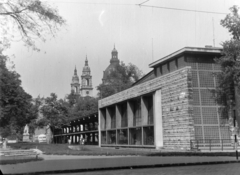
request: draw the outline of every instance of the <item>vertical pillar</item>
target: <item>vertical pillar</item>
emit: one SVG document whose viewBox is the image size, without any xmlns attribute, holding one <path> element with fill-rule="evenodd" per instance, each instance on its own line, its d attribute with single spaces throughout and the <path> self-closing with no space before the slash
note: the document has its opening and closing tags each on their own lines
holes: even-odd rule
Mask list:
<svg viewBox="0 0 240 175">
<path fill-rule="evenodd" d="M 141 99 L 141 111 L 142 125 L 147 125 L 148 123 L 148 113 L 147 106 L 148 104 L 147 99 L 142 96 Z"/>
<path fill-rule="evenodd" d="M 162 112 L 162 108 L 161 91 L 160 89 L 155 91 L 153 98 L 154 98 L 153 102 L 154 118 L 154 140 L 156 149 L 163 147 L 163 129 Z"/>
<path fill-rule="evenodd" d="M 116 128 L 121 128 L 121 110 L 120 105 L 115 105 L 116 107 Z"/>
<path fill-rule="evenodd" d="M 128 127 L 132 127 L 133 125 L 133 114 L 134 116 L 133 111 L 133 105 L 129 100 L 127 103 L 127 109 L 128 123 Z"/>
<path fill-rule="evenodd" d="M 99 112 L 99 118 L 100 128 L 103 130 L 107 129 L 106 128 L 106 108 L 102 108 L 104 109 L 100 109 Z"/>
<path fill-rule="evenodd" d="M 108 108 L 106 108 L 106 129 L 111 129 L 111 116 L 110 109 Z"/>
<path fill-rule="evenodd" d="M 98 146 L 101 147 L 101 136 L 102 122 L 103 124 L 102 118 L 101 120 L 102 115 L 100 110 L 98 110 L 98 137 L 99 135 L 98 139 L 99 137 L 98 142 Z"/>
</svg>

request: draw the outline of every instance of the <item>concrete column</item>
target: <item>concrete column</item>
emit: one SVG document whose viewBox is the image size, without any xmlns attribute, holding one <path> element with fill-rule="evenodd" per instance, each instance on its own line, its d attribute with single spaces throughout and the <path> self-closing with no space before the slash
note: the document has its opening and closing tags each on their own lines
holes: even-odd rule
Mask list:
<svg viewBox="0 0 240 175">
<path fill-rule="evenodd" d="M 148 123 L 148 112 L 147 107 L 148 103 L 147 105 L 148 101 L 145 99 L 147 98 L 141 97 L 141 111 L 142 125 L 147 125 Z"/>
<path fill-rule="evenodd" d="M 163 147 L 163 128 L 162 111 L 162 106 L 161 95 L 161 91 L 160 89 L 155 91 L 153 98 L 154 98 L 153 102 L 154 118 L 154 140 L 156 149 Z"/>
<path fill-rule="evenodd" d="M 106 108 L 102 109 L 100 109 L 99 112 L 99 125 L 101 129 L 101 130 L 105 130 L 106 128 Z"/>
<path fill-rule="evenodd" d="M 102 126 L 102 122 L 103 122 L 101 118 L 102 114 L 101 116 L 101 112 L 99 109 L 98 114 L 98 137 L 99 135 L 98 139 L 99 137 L 98 142 L 98 146 L 101 147 L 101 131 L 102 127 L 100 126 Z"/>
<path fill-rule="evenodd" d="M 116 128 L 121 128 L 121 117 L 122 119 L 121 113 L 121 109 L 119 105 L 116 105 Z"/>
<path fill-rule="evenodd" d="M 111 113 L 109 108 L 106 108 L 106 129 L 111 129 Z"/>
<path fill-rule="evenodd" d="M 129 100 L 127 103 L 127 109 L 128 123 L 128 127 L 132 127 L 133 125 L 133 114 L 134 116 L 133 111 L 133 106 L 131 102 Z"/>
</svg>

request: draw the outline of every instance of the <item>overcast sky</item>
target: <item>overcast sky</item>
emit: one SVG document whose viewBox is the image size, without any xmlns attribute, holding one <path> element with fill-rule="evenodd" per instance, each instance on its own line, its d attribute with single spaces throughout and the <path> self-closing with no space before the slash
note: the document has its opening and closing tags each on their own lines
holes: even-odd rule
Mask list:
<svg viewBox="0 0 240 175">
<path fill-rule="evenodd" d="M 101 83 L 103 72 L 110 63 L 111 56 L 111 52 L 115 44 L 120 60 L 127 64 L 132 63 L 139 67 L 145 74 L 152 70 L 148 66 L 150 63 L 186 46 L 199 47 L 203 47 L 206 45 L 213 45 L 213 36 L 215 36 L 215 46 L 220 47 L 223 41 L 230 39 L 228 31 L 220 25 L 220 21 L 227 15 L 215 13 L 202 13 L 193 11 L 203 11 L 225 13 L 229 13 L 229 8 L 234 5 L 240 6 L 240 0 L 151 0 L 143 4 L 156 7 L 140 7 L 134 4 L 139 4 L 147 0 L 51 0 L 46 1 L 53 7 L 57 7 L 61 16 L 67 21 L 67 25 L 62 29 L 55 38 L 48 37 L 45 43 L 37 43 L 42 52 L 36 52 L 29 50 L 20 42 L 13 43 L 10 49 L 5 53 L 8 55 L 16 55 L 11 59 L 15 63 L 16 71 L 21 75 L 22 85 L 25 90 L 35 98 L 39 95 L 46 97 L 52 92 L 56 93 L 60 98 L 64 98 L 66 94 L 70 93 L 70 85 L 74 70 L 75 64 L 80 78 L 86 55 L 87 55 L 93 79 L 93 85 L 94 89 Z M 157 7 L 162 7 L 193 10 L 191 11 L 186 11 L 158 8 Z M 98 92 L 94 90 L 94 95 Z"/>
</svg>

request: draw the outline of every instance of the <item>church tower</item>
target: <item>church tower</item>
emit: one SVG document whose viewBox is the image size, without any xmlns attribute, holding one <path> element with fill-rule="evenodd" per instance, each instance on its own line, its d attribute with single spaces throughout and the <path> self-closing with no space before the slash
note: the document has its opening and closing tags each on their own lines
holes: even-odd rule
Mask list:
<svg viewBox="0 0 240 175">
<path fill-rule="evenodd" d="M 71 89 L 72 92 L 73 90 L 74 94 L 79 95 L 80 95 L 80 87 L 79 78 L 77 74 L 76 65 L 75 67 L 74 74 L 72 78 Z"/>
<path fill-rule="evenodd" d="M 92 83 L 92 79 L 90 67 L 88 65 L 88 61 L 86 56 L 85 65 L 83 68 L 81 79 L 82 80 L 81 83 L 82 84 L 81 87 L 81 93 L 82 97 L 88 96 L 92 96 L 92 90 L 93 92 Z"/>
<path fill-rule="evenodd" d="M 103 84 L 107 84 L 108 80 L 108 76 L 110 73 L 110 72 L 114 70 L 117 65 L 119 65 L 119 61 L 120 62 L 118 58 L 118 52 L 115 48 L 115 44 L 114 47 L 114 48 L 111 53 L 110 65 L 107 67 L 105 71 L 103 71 L 103 76 L 102 80 Z"/>
</svg>

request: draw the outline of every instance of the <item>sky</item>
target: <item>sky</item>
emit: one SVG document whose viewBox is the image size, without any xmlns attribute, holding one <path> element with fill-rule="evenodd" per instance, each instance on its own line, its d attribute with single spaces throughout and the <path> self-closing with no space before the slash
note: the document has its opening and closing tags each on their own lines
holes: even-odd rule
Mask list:
<svg viewBox="0 0 240 175">
<path fill-rule="evenodd" d="M 150 71 L 149 64 L 186 46 L 197 47 L 203 47 L 210 45 L 217 47 L 221 47 L 221 43 L 231 38 L 228 31 L 220 25 L 220 20 L 225 18 L 225 14 L 218 13 L 230 13 L 229 8 L 235 5 L 240 6 L 240 0 L 152 0 L 122 0 L 47 0 L 49 5 L 58 9 L 60 15 L 65 19 L 67 24 L 58 32 L 56 37 L 46 36 L 47 42 L 36 42 L 41 51 L 36 52 L 23 46 L 23 42 L 13 42 L 8 50 L 3 53 L 10 56 L 15 65 L 15 70 L 20 74 L 23 88 L 34 98 L 38 96 L 47 97 L 53 92 L 57 94 L 59 98 L 64 98 L 71 90 L 71 82 L 75 66 L 79 77 L 81 76 L 86 57 L 87 56 L 89 65 L 91 69 L 92 80 L 94 89 L 93 94 L 97 95 L 96 87 L 101 83 L 104 71 L 110 63 L 111 53 L 115 44 L 118 54 L 118 58 L 126 64 L 131 63 L 135 65 L 146 74 Z M 197 11 L 218 12 L 216 13 L 201 13 Z M 142 3 L 146 6 L 136 5 Z M 188 9 L 186 10 L 175 10 L 177 9 Z"/>
</svg>

